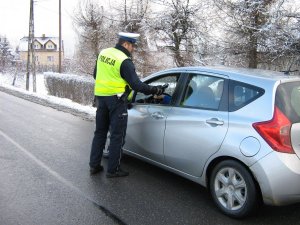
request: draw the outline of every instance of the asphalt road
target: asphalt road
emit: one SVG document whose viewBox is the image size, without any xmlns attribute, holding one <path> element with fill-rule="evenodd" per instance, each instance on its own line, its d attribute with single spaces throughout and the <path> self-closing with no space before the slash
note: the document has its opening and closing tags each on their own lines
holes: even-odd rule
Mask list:
<svg viewBox="0 0 300 225">
<path fill-rule="evenodd" d="M 276 224 L 295 225 L 300 224 L 300 204 L 283 207 L 261 207 L 255 215 L 243 220 L 235 220 L 222 215 L 214 206 L 207 190 L 199 185 L 131 157 L 126 157 L 122 163 L 123 167 L 131 173 L 125 178 L 105 179 L 105 172 L 92 177 L 89 175 L 88 166 L 90 147 L 95 122 L 85 120 L 72 115 L 0 92 L 0 225 L 74 225 L 117 224 L 148 225 L 165 225 L 214 224 L 230 225 L 241 224 L 272 225 Z M 108 161 L 104 159 L 102 164 L 106 165 Z"/>
</svg>

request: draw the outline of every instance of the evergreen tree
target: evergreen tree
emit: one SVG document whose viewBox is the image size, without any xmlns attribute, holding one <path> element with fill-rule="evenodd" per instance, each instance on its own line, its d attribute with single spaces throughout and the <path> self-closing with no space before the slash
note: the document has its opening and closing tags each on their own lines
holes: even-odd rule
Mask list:
<svg viewBox="0 0 300 225">
<path fill-rule="evenodd" d="M 13 59 L 13 55 L 11 54 L 11 50 L 10 45 L 6 37 L 1 37 L 0 35 L 0 71 L 2 72 L 6 70 L 6 69 L 10 67 Z"/>
</svg>

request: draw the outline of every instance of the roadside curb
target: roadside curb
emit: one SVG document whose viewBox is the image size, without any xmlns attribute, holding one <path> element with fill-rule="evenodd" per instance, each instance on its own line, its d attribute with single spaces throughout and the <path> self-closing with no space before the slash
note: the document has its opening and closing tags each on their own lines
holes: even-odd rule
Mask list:
<svg viewBox="0 0 300 225">
<path fill-rule="evenodd" d="M 9 87 L 1 86 L 0 84 L 0 91 L 29 101 L 32 102 L 45 106 L 50 107 L 63 112 L 69 113 L 73 115 L 77 116 L 85 120 L 92 121 L 96 120 L 95 119 L 95 114 L 71 107 L 61 104 L 55 102 L 50 99 L 52 97 L 54 98 L 54 96 L 49 96 L 42 97 L 38 96 L 34 93 L 28 92 L 24 90 L 20 90 L 17 88 L 13 87 Z"/>
</svg>

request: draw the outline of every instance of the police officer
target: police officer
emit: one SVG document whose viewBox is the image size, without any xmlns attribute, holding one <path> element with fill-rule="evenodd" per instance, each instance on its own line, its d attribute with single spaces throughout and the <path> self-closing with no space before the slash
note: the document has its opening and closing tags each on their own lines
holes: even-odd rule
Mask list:
<svg viewBox="0 0 300 225">
<path fill-rule="evenodd" d="M 136 42 L 140 34 L 120 32 L 118 42 L 114 48 L 108 48 L 101 51 L 98 57 L 94 72 L 95 84 L 94 93 L 97 99 L 96 123 L 96 127 L 92 144 L 90 156 L 90 174 L 93 175 L 103 170 L 103 166 L 101 164 L 101 160 L 107 137 L 108 129 L 110 132 L 110 145 L 108 146 L 109 156 L 106 177 L 109 178 L 126 176 L 130 174 L 120 168 L 120 162 L 122 154 L 122 149 L 126 132 L 128 115 L 127 112 L 127 104 L 126 99 L 131 89 L 146 94 L 154 94 L 158 95 L 162 94 L 164 90 L 164 86 L 151 86 L 141 82 L 136 73 L 134 65 L 131 59 L 131 55 L 135 47 Z"/>
</svg>

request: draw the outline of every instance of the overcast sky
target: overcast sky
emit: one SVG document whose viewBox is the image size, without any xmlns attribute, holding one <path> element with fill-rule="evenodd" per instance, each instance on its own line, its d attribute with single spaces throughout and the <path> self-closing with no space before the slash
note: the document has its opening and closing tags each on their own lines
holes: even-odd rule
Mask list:
<svg viewBox="0 0 300 225">
<path fill-rule="evenodd" d="M 0 0 L 0 35 L 6 36 L 11 44 L 15 47 L 21 38 L 28 35 L 29 26 L 30 0 Z M 58 36 L 59 32 L 59 0 L 34 0 L 35 36 L 42 36 L 43 33 L 47 36 Z M 71 16 L 72 16 L 75 8 L 80 0 L 61 0 L 62 6 L 62 39 L 64 40 L 66 57 L 72 55 L 74 50 L 73 47 L 75 43 L 75 37 L 73 29 Z"/>
</svg>

